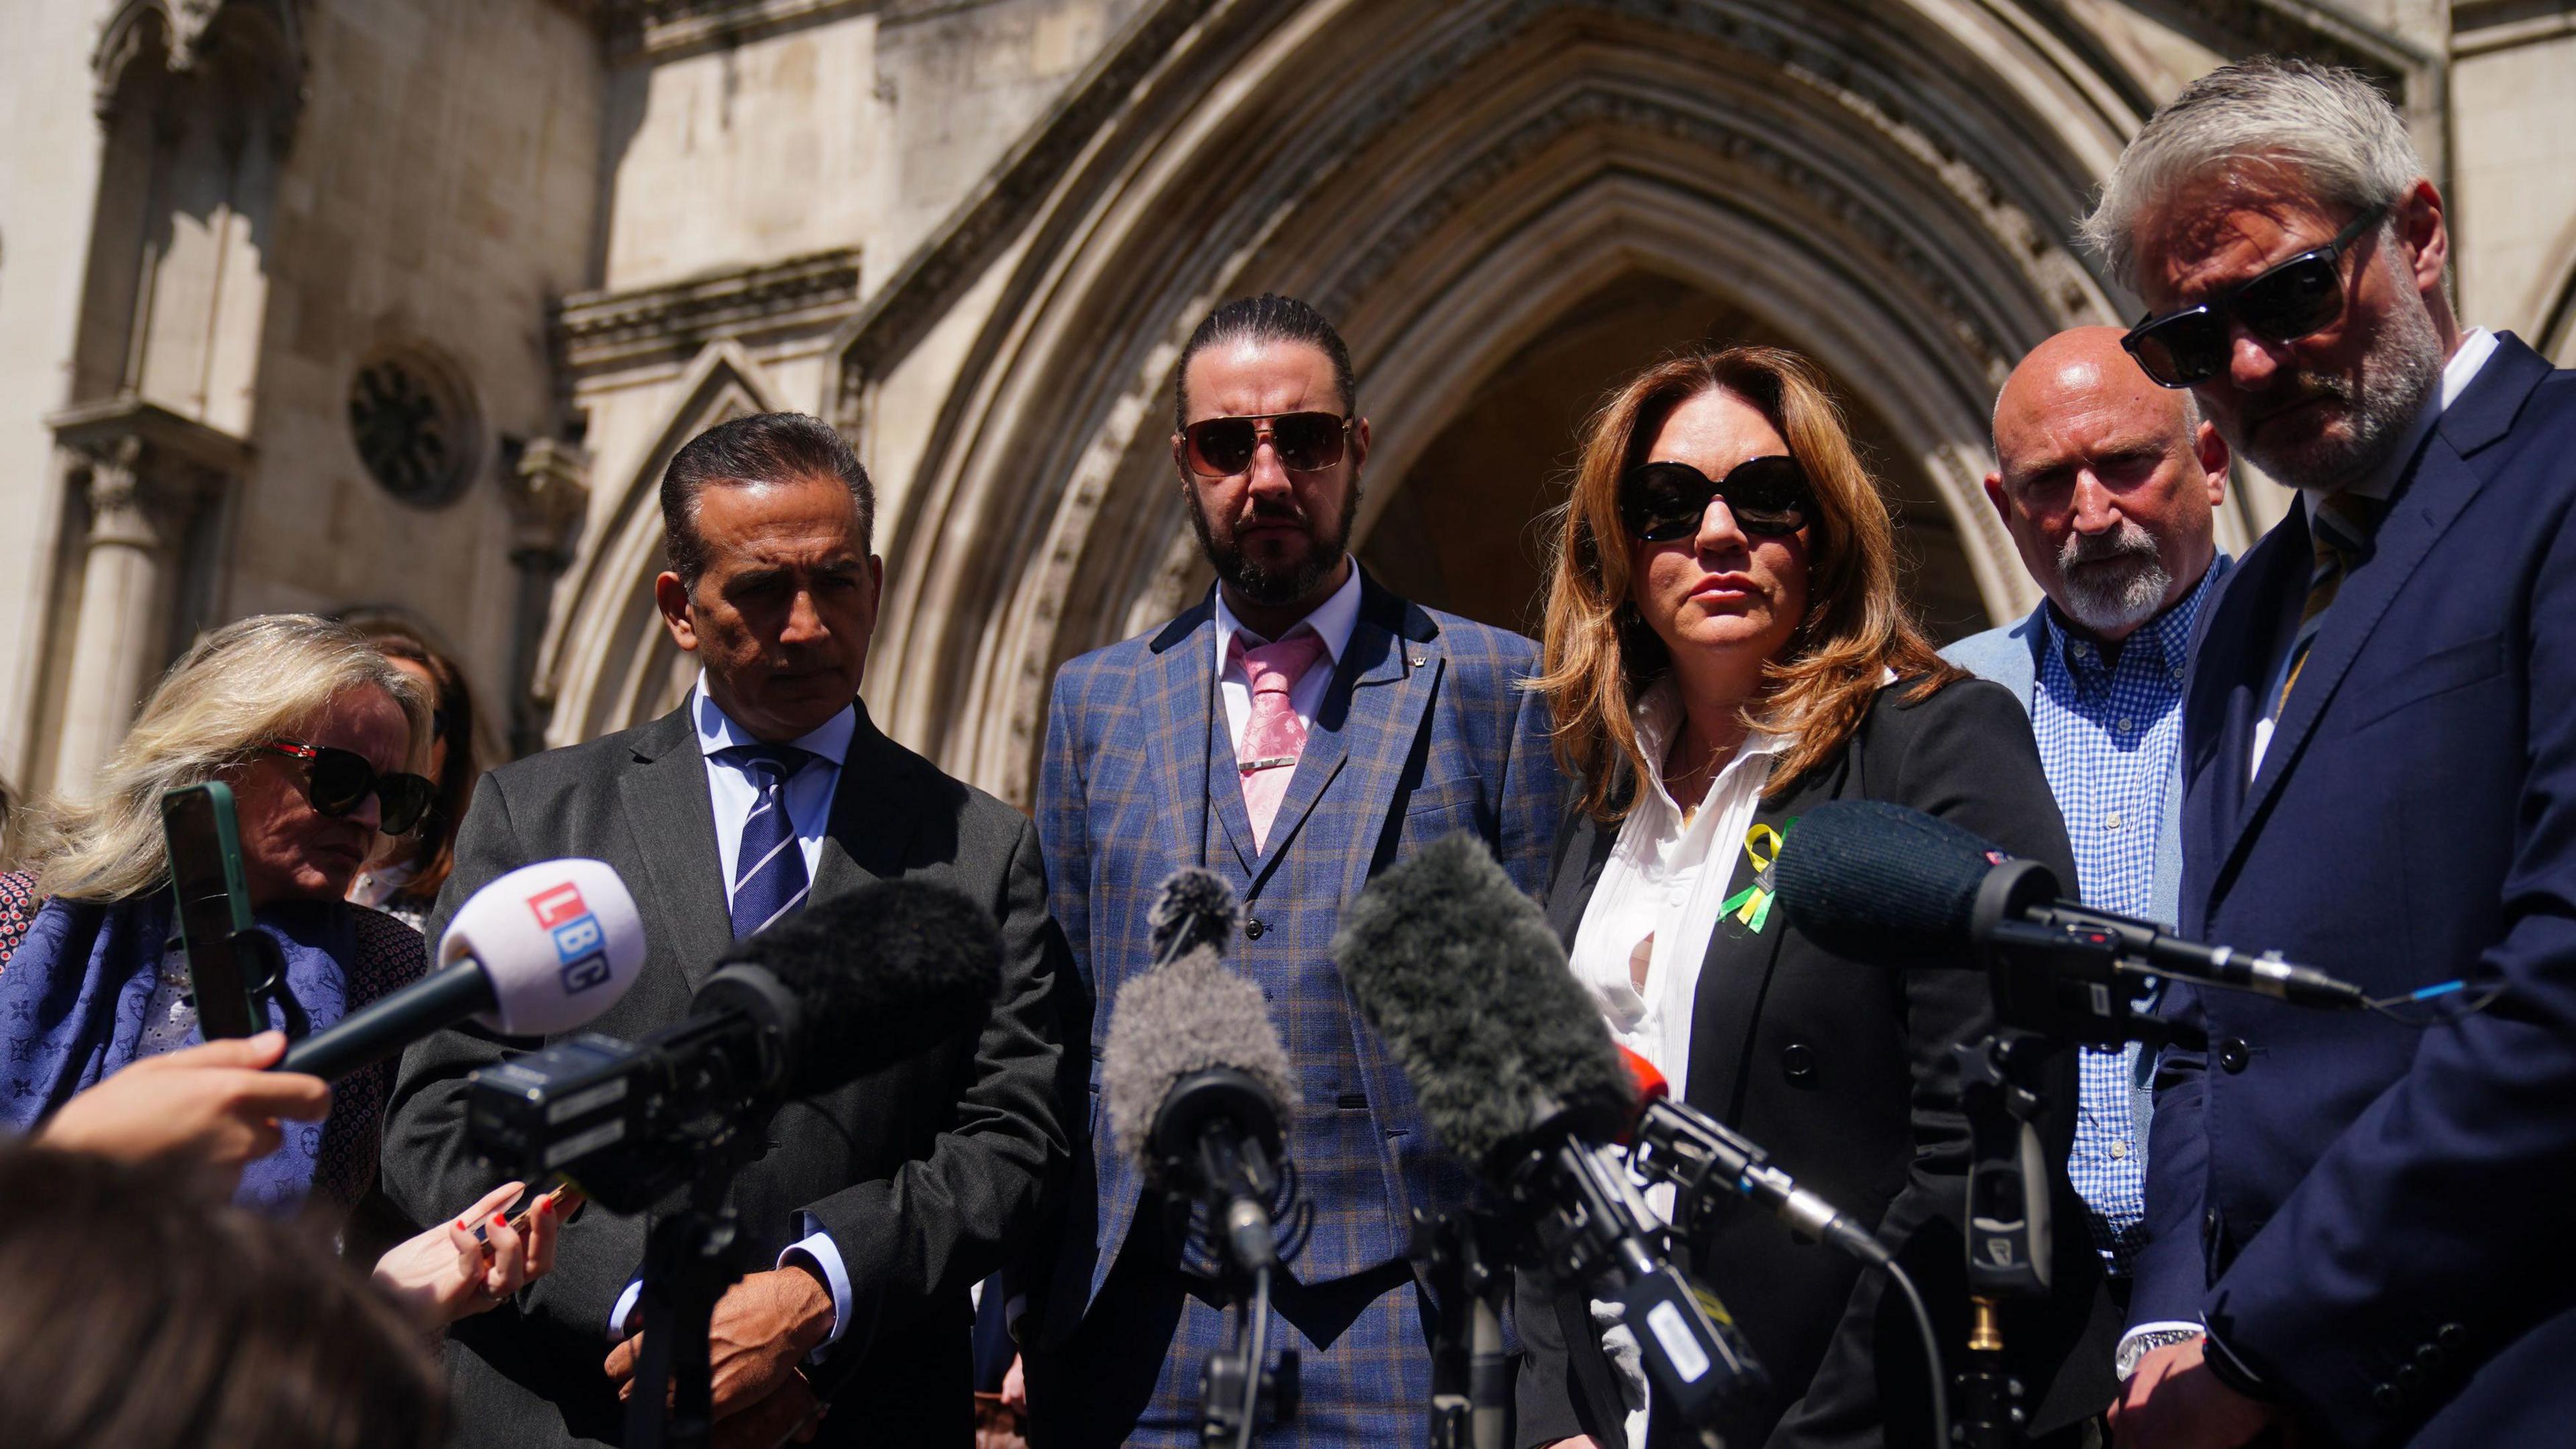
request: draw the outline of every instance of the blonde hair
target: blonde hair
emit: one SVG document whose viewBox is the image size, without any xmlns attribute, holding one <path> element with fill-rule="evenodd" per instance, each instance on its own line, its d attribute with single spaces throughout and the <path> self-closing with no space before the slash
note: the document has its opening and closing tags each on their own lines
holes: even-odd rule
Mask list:
<svg viewBox="0 0 2576 1449">
<path fill-rule="evenodd" d="M 110 902 L 135 898 L 166 883 L 168 872 L 160 804 L 164 791 L 215 780 L 250 760 L 264 741 L 302 734 L 342 696 L 364 687 L 380 690 L 400 707 L 410 728 L 405 768 L 419 770 L 428 748 L 429 703 L 420 684 L 349 627 L 309 614 L 253 616 L 202 637 L 161 679 L 115 754 L 87 793 L 62 792 L 45 807 L 49 835 L 38 871 L 41 895 Z"/>
<path fill-rule="evenodd" d="M 1773 762 L 1767 789 L 1775 794 L 1838 752 L 1858 727 L 1889 670 L 1917 683 L 1917 699 L 1965 675 L 1941 661 L 1909 615 L 1899 593 L 1893 524 L 1881 492 L 1862 465 L 1821 373 L 1805 358 L 1784 348 L 1691 349 L 1651 367 L 1611 395 L 1588 425 L 1570 497 L 1561 508 L 1543 631 L 1542 674 L 1529 685 L 1549 697 L 1557 758 L 1583 782 L 1582 807 L 1604 824 L 1623 819 L 1634 797 L 1627 783 L 1661 767 L 1644 756 L 1633 721 L 1633 703 L 1670 665 L 1670 651 L 1631 605 L 1631 545 L 1617 509 L 1622 479 L 1645 455 L 1669 412 L 1686 400 L 1713 391 L 1735 396 L 1762 413 L 1785 439 L 1816 500 L 1809 536 L 1807 608 L 1783 654 L 1765 664 L 1763 692 L 1745 711 L 1745 723 L 1791 741 Z"/>
</svg>

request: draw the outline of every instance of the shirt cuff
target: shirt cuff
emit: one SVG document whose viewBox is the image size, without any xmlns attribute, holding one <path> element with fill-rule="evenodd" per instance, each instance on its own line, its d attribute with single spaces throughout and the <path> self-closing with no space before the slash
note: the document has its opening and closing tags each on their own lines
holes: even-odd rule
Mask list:
<svg viewBox="0 0 2576 1449">
<path fill-rule="evenodd" d="M 642 1281 L 640 1274 L 628 1283 L 613 1305 L 607 1327 L 607 1335 L 611 1342 L 621 1341 L 627 1336 L 624 1326 L 634 1311 L 640 1296 Z"/>
<path fill-rule="evenodd" d="M 2132 1326 L 2119 1340 L 2115 1357 L 2117 1376 L 2124 1382 L 2131 1376 L 2146 1353 L 2170 1343 L 2205 1334 L 2204 1326 L 2197 1322 L 2175 1321 L 2155 1321 Z"/>
<path fill-rule="evenodd" d="M 776 1266 L 783 1269 L 800 1260 L 819 1274 L 829 1289 L 833 1307 L 833 1322 L 827 1338 L 809 1355 L 809 1360 L 818 1361 L 841 1337 L 851 1315 L 851 1289 L 844 1262 L 833 1240 L 814 1214 L 799 1212 L 799 1226 L 805 1235 L 781 1252 Z"/>
</svg>

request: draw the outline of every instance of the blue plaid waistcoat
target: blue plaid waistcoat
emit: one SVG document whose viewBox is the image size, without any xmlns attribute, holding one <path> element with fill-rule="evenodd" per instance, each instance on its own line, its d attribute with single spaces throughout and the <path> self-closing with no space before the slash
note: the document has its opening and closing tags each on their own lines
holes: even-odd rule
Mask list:
<svg viewBox="0 0 2576 1449">
<path fill-rule="evenodd" d="M 1142 1176 L 1099 1112 L 1099 1055 L 1120 985 L 1151 966 L 1147 914 L 1160 883 L 1177 868 L 1201 864 L 1225 876 L 1244 906 L 1228 963 L 1262 984 L 1300 1079 L 1285 1140 L 1306 1208 L 1280 1232 L 1289 1269 L 1300 1282 L 1320 1283 L 1381 1266 L 1406 1252 L 1409 1208 L 1462 1202 L 1468 1178 L 1429 1138 L 1401 1072 L 1359 1018 L 1329 952 L 1340 911 L 1376 873 L 1436 837 L 1472 829 L 1492 846 L 1515 881 L 1533 894 L 1542 886 L 1562 785 L 1549 751 L 1544 700 L 1519 686 L 1536 669 L 1536 647 L 1523 637 L 1406 603 L 1364 576 L 1361 617 L 1316 717 L 1265 851 L 1255 852 L 1216 688 L 1213 595 L 1157 632 L 1071 660 L 1056 675 L 1037 813 L 1054 908 L 1091 1001 L 1090 1151 L 1075 1154 L 1092 1179 L 1074 1189 L 1060 1257 L 1048 1279 L 1050 1330 L 1068 1331 L 1114 1264 L 1143 1193 Z"/>
</svg>

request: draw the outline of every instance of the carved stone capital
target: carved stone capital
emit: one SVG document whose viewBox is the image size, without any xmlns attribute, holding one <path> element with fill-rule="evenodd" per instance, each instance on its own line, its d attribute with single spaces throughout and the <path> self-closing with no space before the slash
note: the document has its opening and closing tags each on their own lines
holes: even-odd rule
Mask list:
<svg viewBox="0 0 2576 1449">
<path fill-rule="evenodd" d="M 83 475 L 91 514 L 90 547 L 117 546 L 156 550 L 173 537 L 189 515 L 219 495 L 246 471 L 252 452 L 247 442 L 139 399 L 120 399 L 67 410 L 48 420 L 77 473 Z"/>
<path fill-rule="evenodd" d="M 269 142 L 283 154 L 306 96 L 307 59 L 295 0 L 119 0 L 103 24 L 92 57 L 95 112 L 104 121 L 112 116 L 134 64 L 148 59 L 172 74 L 199 77 L 226 88 L 241 105 L 267 108 Z M 220 24 L 225 35 L 211 37 Z"/>
<path fill-rule="evenodd" d="M 502 485 L 513 521 L 511 557 L 524 566 L 558 569 L 568 560 L 572 538 L 586 512 L 590 491 L 588 477 L 591 461 L 584 450 L 561 440 L 539 438 L 529 444 Z"/>
</svg>

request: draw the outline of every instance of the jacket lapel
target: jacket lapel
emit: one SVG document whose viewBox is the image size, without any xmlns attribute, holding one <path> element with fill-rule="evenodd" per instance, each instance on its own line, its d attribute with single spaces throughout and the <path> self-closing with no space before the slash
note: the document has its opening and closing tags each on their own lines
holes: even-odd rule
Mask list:
<svg viewBox="0 0 2576 1449">
<path fill-rule="evenodd" d="M 905 851 L 922 818 L 912 758 L 875 729 L 863 702 L 857 705 L 857 723 L 836 782 L 830 816 L 813 883 L 813 900 L 836 896 L 900 874 Z"/>
<path fill-rule="evenodd" d="M 1209 865 L 1207 853 L 1211 781 L 1209 773 L 1211 729 L 1215 728 L 1213 660 L 1213 589 L 1197 606 L 1174 619 L 1150 643 L 1151 656 L 1139 684 L 1140 712 L 1153 772 L 1168 807 L 1156 813 L 1172 827 L 1172 861 Z M 1241 815 L 1239 788 L 1235 790 L 1237 816 Z"/>
<path fill-rule="evenodd" d="M 619 780 L 622 805 L 650 882 L 649 901 L 637 894 L 648 924 L 648 938 L 667 942 L 692 992 L 710 971 L 716 958 L 732 944 L 731 920 L 717 845 L 711 799 L 691 717 L 695 694 L 636 738 L 630 763 Z"/>
<path fill-rule="evenodd" d="M 1710 864 L 1729 871 L 1725 909 L 1712 932 L 1695 991 L 1688 1074 L 1684 1086 L 1686 1099 L 1731 1121 L 1742 1110 L 1742 1069 L 1788 925 L 1770 895 L 1768 871 L 1756 867 L 1776 857 L 1781 839 L 1795 830 L 1796 818 L 1819 803 L 1837 797 L 1849 770 L 1849 748 L 1837 761 L 1800 782 L 1784 799 L 1763 801 L 1742 837 L 1716 844 L 1727 856 Z"/>
</svg>

